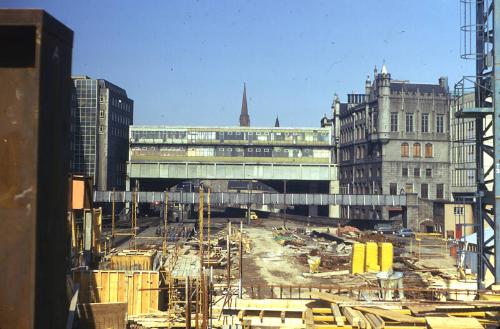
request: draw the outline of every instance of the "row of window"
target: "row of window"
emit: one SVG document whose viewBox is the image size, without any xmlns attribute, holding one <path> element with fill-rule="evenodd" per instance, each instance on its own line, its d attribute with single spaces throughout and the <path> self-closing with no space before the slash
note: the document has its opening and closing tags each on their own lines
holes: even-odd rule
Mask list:
<svg viewBox="0 0 500 329">
<path fill-rule="evenodd" d="M 398 192 L 398 183 L 389 183 L 389 191 L 390 195 L 393 195 L 409 193 L 414 193 L 414 183 L 407 183 L 403 185 L 401 184 L 399 185 L 400 189 Z M 429 198 L 429 184 L 423 182 L 420 186 L 420 198 L 426 199 Z M 444 184 L 439 183 L 435 185 L 435 191 L 436 199 L 444 199 Z"/>
<path fill-rule="evenodd" d="M 414 168 L 413 169 L 413 176 L 416 177 L 421 177 L 421 174 L 420 167 L 416 167 Z M 409 168 L 405 167 L 403 167 L 402 170 L 402 176 L 405 177 L 409 177 Z M 432 177 L 432 168 L 426 168 L 425 171 L 425 177 L 430 178 Z"/>
<path fill-rule="evenodd" d="M 130 113 L 132 108 L 132 105 L 127 102 L 121 100 L 113 97 L 111 97 L 110 101 L 111 105 L 115 107 L 125 111 L 126 113 Z M 103 95 L 100 99 L 101 104 L 103 104 L 105 100 Z"/>
<path fill-rule="evenodd" d="M 445 133 L 445 118 L 444 114 L 436 114 L 435 121 L 435 133 Z M 405 120 L 405 132 L 415 132 L 415 122 L 414 113 L 406 113 Z M 430 133 L 429 117 L 429 113 L 422 113 L 420 123 L 420 131 L 423 133 Z M 399 112 L 391 112 L 390 124 L 391 132 L 400 132 L 399 123 Z"/>
<path fill-rule="evenodd" d="M 367 137 L 367 131 L 365 127 L 365 125 L 357 125 L 353 128 L 354 127 L 349 127 L 341 130 L 340 135 L 340 141 L 341 143 L 345 143 L 353 140 L 357 140 L 366 139 Z"/>
<path fill-rule="evenodd" d="M 376 168 L 375 172 L 371 167 L 366 170 L 363 168 L 356 169 L 354 172 L 354 177 L 357 178 L 372 177 L 372 176 L 376 177 L 380 177 L 381 175 L 381 168 Z M 340 178 L 343 179 L 351 179 L 353 178 L 352 171 L 351 169 L 343 169 L 345 170 L 340 170 Z"/>
<path fill-rule="evenodd" d="M 236 140 L 239 141 L 272 141 L 303 142 L 313 142 L 330 143 L 330 135 L 329 131 L 320 131 L 316 130 L 308 131 L 286 131 L 281 132 L 275 131 L 194 131 L 183 132 L 162 130 L 149 131 L 137 130 L 132 130 L 132 138 L 137 141 L 144 139 L 160 139 L 165 140 L 174 138 L 177 139 L 186 139 L 190 142 L 203 141 L 215 141 L 219 142 Z"/>
<path fill-rule="evenodd" d="M 418 158 L 422 157 L 421 143 L 414 143 L 413 146 L 413 156 L 414 158 Z M 401 144 L 401 157 L 409 157 L 409 152 L 410 154 L 409 147 L 409 143 L 405 142 Z M 425 157 L 428 158 L 432 158 L 433 156 L 433 145 L 430 143 L 426 143 L 425 146 Z"/>
</svg>

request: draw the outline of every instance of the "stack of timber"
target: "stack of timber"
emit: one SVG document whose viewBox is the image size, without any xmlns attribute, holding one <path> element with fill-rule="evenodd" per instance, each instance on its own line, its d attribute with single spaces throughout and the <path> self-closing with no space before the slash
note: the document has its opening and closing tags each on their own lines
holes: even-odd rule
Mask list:
<svg viewBox="0 0 500 329">
<path fill-rule="evenodd" d="M 465 328 L 495 328 L 500 322 L 500 303 L 488 301 L 460 302 L 461 303 L 416 301 L 398 302 L 371 302 L 354 300 L 348 297 L 327 293 L 313 293 L 315 300 L 307 300 L 303 304 L 303 300 L 252 300 L 238 301 L 234 307 L 222 309 L 225 316 L 231 316 L 242 324 L 244 323 L 254 325 L 260 328 L 278 326 L 282 328 L 326 329 L 345 328 L 379 329 L 428 328 L 442 329 Z M 301 323 L 297 323 L 296 313 L 301 309 Z M 226 319 L 224 324 L 232 324 L 234 320 Z"/>
<path fill-rule="evenodd" d="M 186 328 L 186 323 L 184 318 L 171 318 L 167 312 L 159 312 L 155 314 L 145 315 L 139 315 L 129 316 L 128 321 L 128 328 L 133 329 L 158 328 Z"/>
</svg>

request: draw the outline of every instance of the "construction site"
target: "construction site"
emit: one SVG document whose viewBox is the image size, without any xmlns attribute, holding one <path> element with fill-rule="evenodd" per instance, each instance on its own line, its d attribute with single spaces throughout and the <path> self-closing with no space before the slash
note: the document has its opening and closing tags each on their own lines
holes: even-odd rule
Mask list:
<svg viewBox="0 0 500 329">
<path fill-rule="evenodd" d="M 333 328 L 495 328 L 499 322 L 498 291 L 478 290 L 476 277 L 459 266 L 455 243 L 437 234 L 417 234 L 408 238 L 342 225 L 318 225 L 279 218 L 228 218 L 211 209 L 210 189 L 199 188 L 198 220 L 177 223 L 169 220 L 170 211 L 167 192 L 163 217 L 132 217 L 131 221 L 113 216 L 110 225 L 103 225 L 100 211 L 80 208 L 85 204 L 84 196 L 89 193 L 73 193 L 74 208 L 69 217 L 72 234 L 72 253 L 74 261 L 71 283 L 77 292 L 81 316 L 90 318 L 99 328 L 114 325 L 125 318 L 129 328 L 223 328 L 236 327 Z M 85 214 L 89 214 L 94 238 L 88 242 L 85 233 Z M 74 190 L 84 191 L 78 188 L 85 181 L 75 177 L 73 181 Z M 88 269 L 80 264 L 86 256 L 93 269 Z M 137 205 L 133 198 L 131 203 L 132 213 Z"/>
<path fill-rule="evenodd" d="M 500 10 L 500 1 L 460 0 L 465 9 L 472 8 L 477 15 L 469 17 L 463 30 L 476 36 L 474 55 L 486 59 L 477 61 L 477 77 L 472 79 L 476 105 L 458 113 L 477 124 L 478 172 L 477 193 L 469 220 L 455 223 L 457 232 L 412 230 L 400 222 L 378 220 L 376 225 L 332 216 L 341 209 L 387 207 L 393 212 L 403 212 L 407 223 L 413 222 L 414 199 L 411 193 L 392 194 L 342 193 L 334 184 L 334 165 L 287 164 L 299 168 L 301 177 L 289 177 L 273 167 L 273 175 L 263 178 L 249 170 L 242 175 L 251 185 L 228 192 L 213 191 L 210 182 L 224 178 L 199 169 L 191 176 L 188 166 L 201 166 L 197 161 L 186 161 L 185 171 L 161 170 L 158 163 L 158 178 L 150 173 L 147 161 L 153 156 L 140 148 L 142 158 L 129 159 L 126 190 L 98 190 L 92 177 L 70 174 L 67 105 L 71 102 L 70 79 L 73 35 L 71 30 L 42 10 L 0 10 L 0 44 L 21 39 L 4 55 L 0 55 L 0 257 L 3 270 L 0 279 L 0 328 L 84 328 L 107 329 L 186 328 L 190 329 L 233 328 L 333 329 L 338 328 L 386 329 L 500 328 L 500 256 L 497 250 L 500 240 L 500 171 L 497 167 L 500 160 L 500 119 L 500 75 L 500 47 Z M 189 193 L 170 184 L 153 190 L 168 180 L 190 181 Z M 269 182 L 277 188 L 268 193 L 251 186 L 256 180 Z M 16 122 L 23 122 L 33 129 L 21 129 Z M 456 93 L 457 105 L 465 94 Z M 223 175 L 237 175 L 227 169 Z M 242 164 L 245 169 L 258 164 Z"/>
</svg>

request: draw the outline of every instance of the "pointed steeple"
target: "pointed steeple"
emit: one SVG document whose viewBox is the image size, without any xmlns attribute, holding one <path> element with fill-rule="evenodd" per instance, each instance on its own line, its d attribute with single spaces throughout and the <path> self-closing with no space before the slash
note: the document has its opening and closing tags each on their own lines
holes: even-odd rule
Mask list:
<svg viewBox="0 0 500 329">
<path fill-rule="evenodd" d="M 275 127 L 280 127 L 280 124 L 278 116 L 277 115 L 275 122 Z"/>
<path fill-rule="evenodd" d="M 383 74 L 388 74 L 388 71 L 386 66 L 385 61 L 384 61 L 381 72 Z"/>
<path fill-rule="evenodd" d="M 250 120 L 248 112 L 247 100 L 246 95 L 246 85 L 244 82 L 244 86 L 243 97 L 242 102 L 241 113 L 239 118 L 240 126 L 245 127 L 249 127 L 250 125 Z"/>
</svg>

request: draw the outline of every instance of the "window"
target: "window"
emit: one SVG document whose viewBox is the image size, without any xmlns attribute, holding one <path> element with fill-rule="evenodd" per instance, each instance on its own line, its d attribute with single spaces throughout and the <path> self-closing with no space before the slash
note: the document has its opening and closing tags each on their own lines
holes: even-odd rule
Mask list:
<svg viewBox="0 0 500 329">
<path fill-rule="evenodd" d="M 428 198 L 428 184 L 424 183 L 422 184 L 421 185 L 421 198 L 426 199 Z"/>
<path fill-rule="evenodd" d="M 420 169 L 421 168 L 418 167 L 414 168 L 414 177 L 420 177 Z"/>
<path fill-rule="evenodd" d="M 408 168 L 402 168 L 402 176 L 404 177 L 408 177 Z"/>
<path fill-rule="evenodd" d="M 454 209 L 454 215 L 463 215 L 464 213 L 464 207 L 460 206 L 455 206 Z"/>
<path fill-rule="evenodd" d="M 253 149 L 252 148 L 248 148 L 248 152 L 251 153 L 253 152 Z"/>
<path fill-rule="evenodd" d="M 425 146 L 425 156 L 426 158 L 430 158 L 433 157 L 433 145 L 431 143 L 427 143 Z"/>
<path fill-rule="evenodd" d="M 261 152 L 261 149 L 260 148 L 256 148 L 256 152 L 259 153 Z"/>
<path fill-rule="evenodd" d="M 421 118 L 421 132 L 426 133 L 430 132 L 429 131 L 428 127 L 429 119 L 429 114 L 427 113 L 422 113 Z"/>
<path fill-rule="evenodd" d="M 443 199 L 444 197 L 444 184 L 440 183 L 442 184 L 436 184 L 436 198 L 439 199 Z"/>
<path fill-rule="evenodd" d="M 391 132 L 397 132 L 398 130 L 398 113 L 396 112 L 391 112 Z"/>
<path fill-rule="evenodd" d="M 264 149 L 264 152 L 267 153 L 269 152 L 269 149 L 265 148 L 267 149 Z"/>
<path fill-rule="evenodd" d="M 402 143 L 401 146 L 401 156 L 404 157 L 408 157 L 409 155 L 409 144 L 407 143 Z"/>
<path fill-rule="evenodd" d="M 407 113 L 406 116 L 406 132 L 412 132 L 414 131 L 413 120 L 413 113 Z"/>
<path fill-rule="evenodd" d="M 100 118 L 104 118 L 104 110 L 100 110 Z"/>
<path fill-rule="evenodd" d="M 430 178 L 431 176 L 432 178 L 432 168 L 427 168 L 426 171 L 426 177 Z"/>
<path fill-rule="evenodd" d="M 405 186 L 405 193 L 413 193 L 413 184 L 411 183 L 407 183 Z"/>
<path fill-rule="evenodd" d="M 439 133 L 444 133 L 444 115 L 442 114 L 437 114 L 436 119 L 436 132 Z"/>
<path fill-rule="evenodd" d="M 421 144 L 419 143 L 414 143 L 413 146 L 413 157 L 421 157 Z"/>
<path fill-rule="evenodd" d="M 390 191 L 390 195 L 397 195 L 397 183 L 390 183 L 390 188 L 389 186 Z"/>
</svg>

